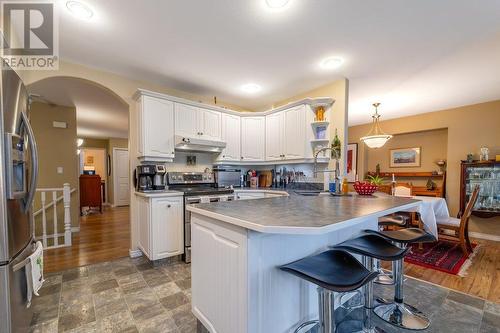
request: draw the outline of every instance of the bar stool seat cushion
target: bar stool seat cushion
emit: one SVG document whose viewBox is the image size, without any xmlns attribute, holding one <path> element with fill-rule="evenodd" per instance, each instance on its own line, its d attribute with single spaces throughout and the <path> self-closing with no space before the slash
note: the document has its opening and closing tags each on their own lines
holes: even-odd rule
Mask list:
<svg viewBox="0 0 500 333">
<path fill-rule="evenodd" d="M 365 233 L 358 237 L 350 239 L 332 247 L 332 248 L 346 251 L 382 260 L 393 261 L 403 258 L 409 249 L 403 249 L 396 246 L 381 236 L 375 234 Z"/>
<path fill-rule="evenodd" d="M 345 292 L 354 290 L 359 288 L 375 278 L 379 272 L 371 272 L 364 267 L 357 259 L 347 252 L 338 250 L 329 250 L 319 254 L 307 257 L 280 267 L 281 269 L 326 289 L 336 292 Z"/>
<path fill-rule="evenodd" d="M 418 243 L 435 242 L 436 238 L 432 235 L 418 228 L 408 228 L 406 229 L 386 231 L 365 230 L 365 233 L 369 234 L 378 235 L 390 241 L 407 244 Z"/>
<path fill-rule="evenodd" d="M 378 220 L 378 224 L 384 226 L 399 226 L 403 227 L 407 225 L 407 217 L 400 215 L 389 215 L 381 217 Z"/>
</svg>

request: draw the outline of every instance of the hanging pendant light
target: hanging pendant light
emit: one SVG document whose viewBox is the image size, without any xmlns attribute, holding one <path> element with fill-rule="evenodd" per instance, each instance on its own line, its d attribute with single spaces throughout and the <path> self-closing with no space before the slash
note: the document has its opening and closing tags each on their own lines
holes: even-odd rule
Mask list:
<svg viewBox="0 0 500 333">
<path fill-rule="evenodd" d="M 392 135 L 386 134 L 380 129 L 379 122 L 380 115 L 378 113 L 378 108 L 381 103 L 374 103 L 373 105 L 375 108 L 375 113 L 372 117 L 373 121 L 371 131 L 365 136 L 359 139 L 364 142 L 369 148 L 379 148 L 383 146 L 388 140 L 392 138 Z"/>
</svg>

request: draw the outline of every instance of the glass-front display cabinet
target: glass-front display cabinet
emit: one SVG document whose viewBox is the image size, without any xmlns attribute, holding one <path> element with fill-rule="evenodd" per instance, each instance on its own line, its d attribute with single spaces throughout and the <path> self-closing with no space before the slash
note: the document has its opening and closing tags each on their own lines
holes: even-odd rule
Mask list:
<svg viewBox="0 0 500 333">
<path fill-rule="evenodd" d="M 472 214 L 481 217 L 487 217 L 500 216 L 500 162 L 493 161 L 479 162 L 470 162 L 462 161 L 461 166 L 461 185 L 460 206 L 461 212 L 463 212 L 475 186 L 480 185 L 480 190 L 478 198 L 473 208 Z"/>
</svg>

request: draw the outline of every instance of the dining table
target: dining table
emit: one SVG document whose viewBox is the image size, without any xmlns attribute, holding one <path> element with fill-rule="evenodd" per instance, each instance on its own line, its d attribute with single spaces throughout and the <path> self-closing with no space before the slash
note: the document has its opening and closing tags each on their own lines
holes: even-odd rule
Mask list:
<svg viewBox="0 0 500 333">
<path fill-rule="evenodd" d="M 437 220 L 445 219 L 449 217 L 449 212 L 447 204 L 445 198 L 440 197 L 418 196 L 412 196 L 408 198 L 412 198 L 422 202 L 416 207 L 405 210 L 407 212 L 415 212 L 419 213 L 422 224 L 425 230 L 433 235 L 437 238 L 438 236 L 437 224 Z"/>
</svg>

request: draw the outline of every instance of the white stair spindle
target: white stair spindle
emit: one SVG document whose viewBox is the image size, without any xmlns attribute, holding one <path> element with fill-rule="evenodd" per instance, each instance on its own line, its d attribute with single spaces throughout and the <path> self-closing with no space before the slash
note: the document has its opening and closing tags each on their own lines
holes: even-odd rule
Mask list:
<svg viewBox="0 0 500 333">
<path fill-rule="evenodd" d="M 46 201 L 46 194 L 45 192 L 41 192 L 41 196 L 42 214 L 42 238 L 43 246 L 46 247 L 47 247 L 47 242 L 46 223 L 46 209 L 45 205 Z"/>
<path fill-rule="evenodd" d="M 58 238 L 58 229 L 57 210 L 57 191 L 53 191 L 52 193 L 53 213 L 53 223 L 54 227 L 53 232 L 53 246 L 58 246 L 59 241 Z"/>
<path fill-rule="evenodd" d="M 72 242 L 71 227 L 71 218 L 70 205 L 71 193 L 70 184 L 68 183 L 64 183 L 63 186 L 63 193 L 64 215 L 64 229 L 65 231 L 64 236 L 65 246 L 71 246 Z"/>
</svg>

